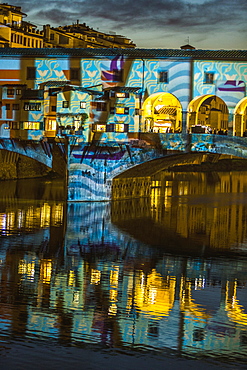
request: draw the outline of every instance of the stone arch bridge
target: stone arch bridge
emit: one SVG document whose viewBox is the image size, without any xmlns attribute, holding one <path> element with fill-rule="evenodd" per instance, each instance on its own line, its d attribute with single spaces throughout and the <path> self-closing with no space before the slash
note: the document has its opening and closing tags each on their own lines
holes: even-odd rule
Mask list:
<svg viewBox="0 0 247 370">
<path fill-rule="evenodd" d="M 68 136 L 50 141 L 29 141 L 6 139 L 0 139 L 0 160 L 3 167 L 12 168 L 13 176 L 6 177 L 0 172 L 2 179 L 11 178 L 36 177 L 47 174 L 51 170 L 66 178 L 68 188 L 67 195 L 67 201 L 106 201 L 131 196 L 148 196 L 150 176 L 169 167 L 180 164 L 186 164 L 201 163 L 201 161 L 217 161 L 221 155 L 232 156 L 247 159 L 247 138 L 234 136 L 209 134 L 155 133 L 128 133 L 125 141 L 114 140 L 98 138 L 89 143 L 84 143 L 79 136 Z M 32 171 L 34 167 L 23 165 L 20 169 L 20 164 L 25 158 L 39 165 L 36 175 Z M 130 180 L 124 183 L 123 178 Z"/>
</svg>

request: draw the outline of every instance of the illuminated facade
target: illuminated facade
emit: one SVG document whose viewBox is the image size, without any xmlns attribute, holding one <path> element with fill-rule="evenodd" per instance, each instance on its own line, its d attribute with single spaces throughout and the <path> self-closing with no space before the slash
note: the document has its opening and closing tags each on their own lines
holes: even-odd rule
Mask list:
<svg viewBox="0 0 247 370">
<path fill-rule="evenodd" d="M 13 6 L 6 3 L 0 5 L 0 47 L 23 48 L 43 48 L 43 32 L 38 30 L 36 26 L 22 19 L 27 15 L 21 11 L 21 7 L 17 6 Z"/>
<path fill-rule="evenodd" d="M 214 134 L 226 133 L 244 137 L 247 131 L 246 106 L 247 108 L 246 85 L 247 51 L 178 50 L 96 49 L 30 49 L 28 53 L 20 49 L 2 49 L 0 67 L 1 101 L 0 136 L 5 137 L 33 138 L 45 136 L 54 137 L 63 133 L 77 135 L 84 141 L 90 141 L 93 135 L 100 133 L 102 137 L 108 140 L 124 140 L 128 132 L 178 133 L 207 128 L 207 132 Z"/>
</svg>

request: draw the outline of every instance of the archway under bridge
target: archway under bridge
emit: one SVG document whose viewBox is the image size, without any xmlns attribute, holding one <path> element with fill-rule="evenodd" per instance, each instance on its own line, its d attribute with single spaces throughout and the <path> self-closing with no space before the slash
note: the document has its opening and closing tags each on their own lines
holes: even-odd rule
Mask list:
<svg viewBox="0 0 247 370">
<path fill-rule="evenodd" d="M 173 94 L 166 92 L 156 93 L 151 95 L 144 101 L 142 111 L 142 124 L 141 131 L 148 132 L 164 133 L 169 132 L 182 132 L 182 107 L 180 102 Z"/>
<path fill-rule="evenodd" d="M 214 153 L 201 153 L 195 152 L 193 153 L 176 154 L 155 159 L 130 168 L 116 176 L 112 179 L 111 194 L 111 199 L 113 200 L 128 199 L 133 198 L 150 196 L 152 181 L 152 176 L 158 173 L 178 165 L 183 165 L 200 164 L 203 162 L 217 162 L 221 155 Z"/>
<path fill-rule="evenodd" d="M 226 134 L 229 128 L 228 123 L 229 110 L 225 102 L 220 98 L 215 95 L 205 95 L 194 98 L 189 104 L 188 107 L 187 124 L 187 128 L 189 132 L 199 133 Z"/>
<path fill-rule="evenodd" d="M 234 112 L 233 128 L 233 132 L 235 136 L 243 136 L 247 137 L 247 97 L 246 97 L 239 101 L 239 102 L 236 106 Z"/>
</svg>

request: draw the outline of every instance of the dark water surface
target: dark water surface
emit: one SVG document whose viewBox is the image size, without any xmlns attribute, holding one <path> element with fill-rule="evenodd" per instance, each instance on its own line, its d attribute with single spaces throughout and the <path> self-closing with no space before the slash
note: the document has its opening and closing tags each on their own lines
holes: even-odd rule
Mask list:
<svg viewBox="0 0 247 370">
<path fill-rule="evenodd" d="M 64 203 L 64 185 L 56 180 L 49 182 L 37 180 L 1 182 L 0 196 L 0 369 L 210 369 L 246 369 L 247 347 L 247 172 L 217 173 L 174 173 L 164 172 L 153 179 L 150 198 L 119 201 L 108 203 Z"/>
</svg>

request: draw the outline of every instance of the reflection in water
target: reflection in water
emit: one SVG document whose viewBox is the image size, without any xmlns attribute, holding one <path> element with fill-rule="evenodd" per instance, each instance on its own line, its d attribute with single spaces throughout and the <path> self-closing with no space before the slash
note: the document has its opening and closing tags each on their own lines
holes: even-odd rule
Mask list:
<svg viewBox="0 0 247 370">
<path fill-rule="evenodd" d="M 246 182 L 244 173 L 224 174 L 219 175 L 171 173 L 165 172 L 152 180 L 152 198 L 106 203 L 67 203 L 56 199 L 59 183 L 51 190 L 30 194 L 29 200 L 23 189 L 19 188 L 20 198 L 1 195 L 0 208 L 0 231 L 1 235 L 0 254 L 0 333 L 2 341 L 17 340 L 21 341 L 46 340 L 51 339 L 62 346 L 87 344 L 113 348 L 128 348 L 138 355 L 139 350 L 173 353 L 178 356 L 187 355 L 197 358 L 203 356 L 238 361 L 246 359 L 247 339 L 247 302 L 246 285 L 247 281 L 246 206 Z"/>
</svg>

